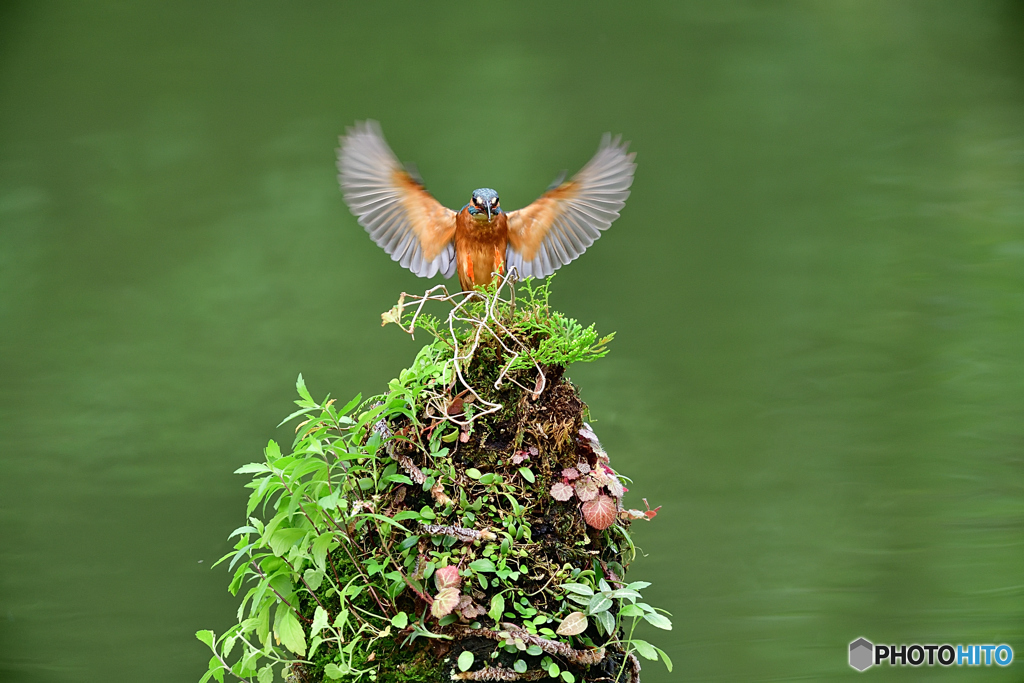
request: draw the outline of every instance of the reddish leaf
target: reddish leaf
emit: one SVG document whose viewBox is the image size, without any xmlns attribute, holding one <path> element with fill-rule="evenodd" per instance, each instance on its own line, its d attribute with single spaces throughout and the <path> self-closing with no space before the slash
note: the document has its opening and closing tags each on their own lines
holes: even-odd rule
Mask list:
<svg viewBox="0 0 1024 683">
<path fill-rule="evenodd" d="M 460 607 L 459 611 L 464 618 L 469 620 L 473 620 L 487 613 L 486 609 L 473 601 L 471 599 L 469 603 L 466 607 Z"/>
<path fill-rule="evenodd" d="M 436 570 L 434 574 L 435 585 L 440 592 L 448 588 L 458 588 L 461 584 L 461 578 L 458 572 L 458 567 L 453 565 L 449 565 Z"/>
<path fill-rule="evenodd" d="M 590 473 L 591 469 L 589 464 L 585 461 L 581 461 L 577 464 L 576 468 L 580 474 L 586 474 Z"/>
<path fill-rule="evenodd" d="M 648 519 L 653 519 L 657 514 L 661 507 L 660 505 L 652 510 L 649 505 L 646 498 L 644 498 L 643 501 L 648 510 L 644 513 Z"/>
<path fill-rule="evenodd" d="M 560 501 L 566 501 L 572 498 L 574 494 L 574 491 L 572 487 L 562 482 L 556 482 L 551 488 L 550 492 L 553 498 Z"/>
<path fill-rule="evenodd" d="M 564 468 L 561 474 L 562 477 L 570 481 L 578 479 L 580 475 L 578 471 L 574 468 Z"/>
<path fill-rule="evenodd" d="M 582 512 L 587 523 L 594 528 L 599 529 L 606 529 L 614 523 L 617 511 L 615 500 L 609 496 L 600 494 L 592 500 L 585 502 L 582 506 Z"/>
<path fill-rule="evenodd" d="M 441 590 L 435 597 L 431 609 L 431 614 L 437 618 L 441 618 L 451 613 L 459 603 L 461 595 L 458 588 L 451 587 Z"/>
<path fill-rule="evenodd" d="M 586 616 L 581 612 L 576 611 L 570 614 L 562 621 L 556 632 L 558 635 L 569 636 L 577 635 L 583 633 L 588 627 L 588 621 Z"/>
<path fill-rule="evenodd" d="M 588 501 L 592 500 L 598 495 L 599 487 L 598 483 L 592 477 L 588 476 L 579 479 L 575 483 L 575 490 L 578 497 L 583 501 Z"/>
</svg>

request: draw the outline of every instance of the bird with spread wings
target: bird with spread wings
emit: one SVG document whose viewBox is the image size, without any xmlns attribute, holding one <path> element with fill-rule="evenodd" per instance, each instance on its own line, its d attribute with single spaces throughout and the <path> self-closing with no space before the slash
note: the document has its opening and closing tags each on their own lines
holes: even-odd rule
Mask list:
<svg viewBox="0 0 1024 683">
<path fill-rule="evenodd" d="M 463 290 L 490 283 L 495 274 L 502 275 L 513 266 L 521 277 L 545 277 L 582 254 L 619 215 L 629 193 L 636 165 L 626 143 L 606 133 L 595 156 L 570 181 L 557 180 L 547 192 L 525 208 L 503 212 L 497 191 L 489 188 L 474 190 L 470 203 L 457 212 L 444 206 L 425 190 L 423 183 L 400 163 L 385 140 L 377 121 L 357 123 L 340 140 L 338 155 L 339 180 L 345 201 L 372 239 L 400 264 L 422 278 L 440 274 L 449 279 L 457 270 Z"/>
</svg>

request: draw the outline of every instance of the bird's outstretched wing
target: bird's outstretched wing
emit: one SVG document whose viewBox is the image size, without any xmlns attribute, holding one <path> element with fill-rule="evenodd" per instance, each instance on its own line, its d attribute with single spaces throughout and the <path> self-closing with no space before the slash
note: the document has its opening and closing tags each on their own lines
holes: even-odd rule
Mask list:
<svg viewBox="0 0 1024 683">
<path fill-rule="evenodd" d="M 456 224 L 456 213 L 440 204 L 401 164 L 386 143 L 378 123 L 371 120 L 357 124 L 341 137 L 338 158 L 339 181 L 344 198 L 350 209 L 375 242 L 404 267 L 421 277 L 432 277 L 439 271 L 448 279 L 456 270 L 455 250 L 452 241 Z"/>
<path fill-rule="evenodd" d="M 618 216 L 628 196 L 636 165 L 633 161 L 635 153 L 627 153 L 628 144 L 605 133 L 598 151 L 582 170 L 571 179 L 550 190 L 528 207 L 507 213 L 510 245 L 507 257 L 508 268 L 516 267 L 520 276 L 546 277 L 584 252 Z"/>
</svg>

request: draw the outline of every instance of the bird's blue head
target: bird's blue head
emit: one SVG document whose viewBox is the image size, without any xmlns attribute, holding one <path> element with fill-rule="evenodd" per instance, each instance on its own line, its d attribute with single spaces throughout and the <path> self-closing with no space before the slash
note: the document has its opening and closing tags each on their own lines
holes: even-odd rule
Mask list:
<svg viewBox="0 0 1024 683">
<path fill-rule="evenodd" d="M 494 189 L 486 188 L 482 188 L 473 191 L 471 202 L 468 206 L 469 212 L 475 216 L 486 213 L 489 223 L 493 216 L 501 213 L 498 193 Z"/>
</svg>

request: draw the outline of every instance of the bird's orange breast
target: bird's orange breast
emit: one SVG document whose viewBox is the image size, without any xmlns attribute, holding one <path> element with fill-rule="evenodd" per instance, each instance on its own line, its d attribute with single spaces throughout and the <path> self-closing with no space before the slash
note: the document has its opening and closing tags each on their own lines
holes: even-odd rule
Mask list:
<svg viewBox="0 0 1024 683">
<path fill-rule="evenodd" d="M 459 213 L 456 220 L 455 243 L 457 268 L 461 285 L 464 290 L 490 283 L 494 273 L 504 274 L 506 249 L 508 242 L 508 231 L 506 215 L 502 213 L 494 216 L 490 222 L 477 220 L 466 208 Z"/>
</svg>

